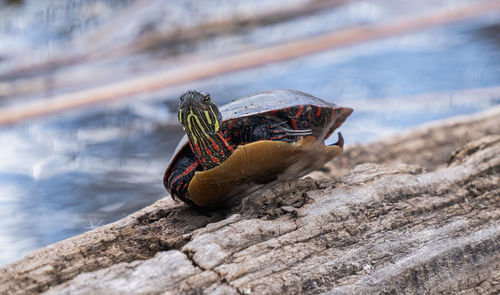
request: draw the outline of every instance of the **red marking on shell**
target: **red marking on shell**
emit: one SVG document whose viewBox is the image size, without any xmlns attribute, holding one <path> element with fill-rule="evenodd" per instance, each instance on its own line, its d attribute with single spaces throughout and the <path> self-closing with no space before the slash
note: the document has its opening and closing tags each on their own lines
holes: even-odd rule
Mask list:
<svg viewBox="0 0 500 295">
<path fill-rule="evenodd" d="M 321 106 L 318 106 L 317 108 L 316 117 L 319 117 L 321 114 L 322 109 Z"/>
<path fill-rule="evenodd" d="M 295 116 L 295 118 L 299 118 L 302 113 L 304 107 L 305 106 L 301 105 L 298 110 Z"/>
<path fill-rule="evenodd" d="M 295 118 L 291 120 L 291 122 L 293 129 L 298 130 L 298 128 L 296 124 L 297 119 L 299 118 L 302 113 L 304 107 L 305 106 L 301 105 L 298 110 L 294 117 Z"/>
</svg>

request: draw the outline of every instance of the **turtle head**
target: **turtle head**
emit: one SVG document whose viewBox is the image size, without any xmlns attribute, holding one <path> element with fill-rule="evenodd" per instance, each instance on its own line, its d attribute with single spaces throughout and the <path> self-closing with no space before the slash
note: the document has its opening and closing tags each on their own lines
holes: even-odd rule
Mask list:
<svg viewBox="0 0 500 295">
<path fill-rule="evenodd" d="M 178 113 L 178 119 L 187 135 L 192 150 L 205 170 L 215 167 L 226 159 L 232 154 L 233 150 L 232 146 L 228 143 L 219 131 L 222 123 L 222 116 L 216 104 L 211 99 L 209 94 L 196 91 L 186 91 L 180 98 Z"/>
<path fill-rule="evenodd" d="M 219 131 L 220 126 L 222 119 L 222 117 L 216 104 L 211 99 L 209 94 L 203 92 L 193 91 L 188 91 L 180 96 L 179 108 L 178 113 L 178 118 L 185 132 L 194 136 L 195 138 L 200 139 L 200 137 L 207 137 L 211 136 Z"/>
</svg>

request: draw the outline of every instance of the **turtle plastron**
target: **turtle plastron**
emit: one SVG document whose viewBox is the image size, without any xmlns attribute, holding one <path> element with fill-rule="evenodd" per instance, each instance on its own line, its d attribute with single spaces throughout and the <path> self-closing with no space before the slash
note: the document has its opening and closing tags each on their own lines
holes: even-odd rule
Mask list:
<svg viewBox="0 0 500 295">
<path fill-rule="evenodd" d="M 208 207 L 216 206 L 233 197 L 250 185 L 268 183 L 279 178 L 284 178 L 288 175 L 306 174 L 315 169 L 319 168 L 336 156 L 342 153 L 342 147 L 335 145 L 326 147 L 322 142 L 318 142 L 314 137 L 309 136 L 293 144 L 287 142 L 264 140 L 237 147 L 231 156 L 218 166 L 208 170 L 196 172 L 189 185 L 188 190 L 189 197 L 197 206 Z"/>
</svg>

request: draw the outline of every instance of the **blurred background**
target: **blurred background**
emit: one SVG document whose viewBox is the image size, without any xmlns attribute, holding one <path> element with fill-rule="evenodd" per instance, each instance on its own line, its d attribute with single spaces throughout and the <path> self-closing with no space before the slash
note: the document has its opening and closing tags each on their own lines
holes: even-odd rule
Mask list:
<svg viewBox="0 0 500 295">
<path fill-rule="evenodd" d="M 480 12 L 472 17 L 453 19 L 455 10 L 469 4 L 467 11 L 500 1 L 432 0 L 388 1 L 324 0 L 257 1 L 241 0 L 0 0 L 0 114 L 11 114 L 12 108 L 26 110 L 34 106 L 44 116 L 15 116 L 0 128 L 0 265 L 19 259 L 33 250 L 119 219 L 167 195 L 162 183 L 163 174 L 176 145 L 183 134 L 175 115 L 179 95 L 187 89 L 206 90 L 220 106 L 238 97 L 269 89 L 290 88 L 307 92 L 334 103 L 355 108 L 355 112 L 341 128 L 347 143 L 367 143 L 429 121 L 481 111 L 500 103 L 500 13 L 498 8 Z M 194 77 L 186 83 L 167 83 L 120 92 L 129 81 L 146 81 L 155 75 L 245 52 L 338 32 L 349 36 L 355 28 L 371 28 L 396 21 L 404 25 L 405 21 L 425 17 L 434 11 L 441 11 L 441 17 L 451 15 L 450 21 L 394 33 L 388 32 L 384 38 L 372 38 L 365 29 L 363 38 L 316 53 L 273 63 L 265 62 L 233 72 L 226 71 L 201 79 Z M 115 92 L 113 101 L 99 102 L 99 90 L 92 96 L 96 102 L 66 107 L 64 111 L 43 112 L 50 99 L 110 85 L 108 91 Z"/>
</svg>

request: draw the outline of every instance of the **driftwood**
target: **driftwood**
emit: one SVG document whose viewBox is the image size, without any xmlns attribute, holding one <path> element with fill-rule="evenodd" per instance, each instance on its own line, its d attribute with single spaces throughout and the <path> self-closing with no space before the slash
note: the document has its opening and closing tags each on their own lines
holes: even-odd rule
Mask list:
<svg viewBox="0 0 500 295">
<path fill-rule="evenodd" d="M 271 188 L 245 197 L 239 205 L 221 210 L 200 212 L 166 198 L 117 222 L 38 250 L 23 259 L 0 269 L 0 293 L 11 294 L 41 293 L 54 294 L 288 294 L 307 293 L 315 294 L 376 293 L 486 293 L 492 294 L 500 292 L 500 122 L 500 107 L 481 114 L 435 124 L 373 144 L 349 148 L 337 162 L 341 172 L 333 170 L 299 180 L 277 184 Z M 351 168 L 348 163 L 366 159 L 379 163 L 364 163 Z"/>
</svg>

